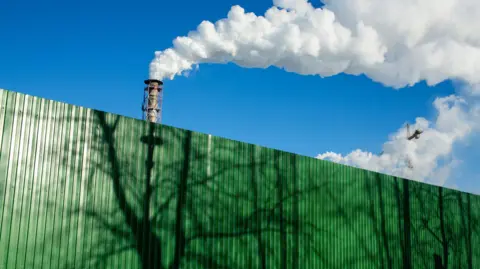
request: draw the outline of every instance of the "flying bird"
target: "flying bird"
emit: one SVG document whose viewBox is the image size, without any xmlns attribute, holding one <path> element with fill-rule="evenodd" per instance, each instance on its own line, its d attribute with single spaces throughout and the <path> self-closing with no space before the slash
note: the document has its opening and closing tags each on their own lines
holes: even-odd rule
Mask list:
<svg viewBox="0 0 480 269">
<path fill-rule="evenodd" d="M 419 139 L 420 134 L 421 134 L 424 132 L 420 129 L 416 129 L 412 135 L 410 135 L 410 127 L 408 123 L 407 125 L 407 139 L 410 140 L 415 139 Z"/>
<path fill-rule="evenodd" d="M 410 135 L 410 127 L 408 123 L 407 124 L 407 140 L 419 139 L 420 134 L 424 133 L 422 132 L 424 131 L 420 129 L 416 129 L 413 134 Z M 406 160 L 405 160 L 407 165 L 409 169 L 413 169 L 414 167 L 411 160 L 409 156 L 407 154 Z"/>
</svg>

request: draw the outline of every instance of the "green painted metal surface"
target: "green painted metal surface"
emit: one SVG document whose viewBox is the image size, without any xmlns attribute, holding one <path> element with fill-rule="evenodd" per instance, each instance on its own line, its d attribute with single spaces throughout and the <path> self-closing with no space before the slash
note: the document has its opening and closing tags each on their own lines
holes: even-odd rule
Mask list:
<svg viewBox="0 0 480 269">
<path fill-rule="evenodd" d="M 477 196 L 261 147 L 101 112 L 7 91 L 0 89 L 0 268 L 172 268 L 358 268 L 362 269 L 379 268 L 435 268 L 435 254 L 446 268 L 480 268 L 480 242 L 479 219 L 480 200 Z"/>
</svg>

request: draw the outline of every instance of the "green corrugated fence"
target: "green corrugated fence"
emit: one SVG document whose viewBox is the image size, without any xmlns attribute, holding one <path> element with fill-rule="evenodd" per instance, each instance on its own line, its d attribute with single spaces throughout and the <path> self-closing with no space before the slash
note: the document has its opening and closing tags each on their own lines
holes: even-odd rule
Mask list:
<svg viewBox="0 0 480 269">
<path fill-rule="evenodd" d="M 429 185 L 244 143 L 137 120 L 0 89 L 0 269 L 25 268 L 120 268 L 166 269 L 189 268 L 293 268 L 371 269 L 415 268 L 480 269 L 480 240 L 479 221 L 480 197 L 474 195 Z"/>
</svg>

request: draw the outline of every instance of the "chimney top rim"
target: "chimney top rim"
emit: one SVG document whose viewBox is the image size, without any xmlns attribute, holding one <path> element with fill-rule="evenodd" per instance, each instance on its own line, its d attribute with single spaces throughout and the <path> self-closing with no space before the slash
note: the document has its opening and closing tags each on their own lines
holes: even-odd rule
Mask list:
<svg viewBox="0 0 480 269">
<path fill-rule="evenodd" d="M 147 85 L 148 85 L 153 82 L 159 83 L 157 84 L 159 85 L 163 85 L 163 82 L 159 80 L 155 79 L 148 79 L 143 82 Z"/>
</svg>

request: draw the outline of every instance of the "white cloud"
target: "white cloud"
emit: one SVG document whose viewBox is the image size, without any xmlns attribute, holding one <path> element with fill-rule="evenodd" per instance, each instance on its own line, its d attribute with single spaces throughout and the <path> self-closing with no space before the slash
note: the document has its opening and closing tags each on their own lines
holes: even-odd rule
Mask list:
<svg viewBox="0 0 480 269">
<path fill-rule="evenodd" d="M 390 140 L 383 144 L 383 154 L 375 154 L 358 149 L 344 156 L 331 152 L 320 154 L 316 158 L 324 159 L 357 167 L 421 181 L 428 181 L 435 184 L 444 185 L 449 177 L 452 170 L 462 162 L 452 155 L 455 144 L 463 141 L 471 134 L 479 130 L 480 126 L 479 108 L 477 102 L 469 103 L 465 98 L 454 95 L 436 99 L 433 104 L 437 112 L 437 117 L 434 123 L 423 118 L 417 118 L 415 123 L 411 127 L 411 131 L 418 128 L 424 131 L 418 140 L 407 140 L 405 127 L 401 128 L 390 136 Z M 413 167 L 409 167 L 406 161 L 408 157 Z"/>
<path fill-rule="evenodd" d="M 223 63 L 232 62 L 244 67 L 253 68 L 263 68 L 274 66 L 299 74 L 329 76 L 341 73 L 358 74 L 365 74 L 372 79 L 392 87 L 401 87 L 425 80 L 430 84 L 435 84 L 447 79 L 456 78 L 472 83 L 480 83 L 480 34 L 476 22 L 480 15 L 480 0 L 324 0 L 325 6 L 321 8 L 314 8 L 307 0 L 274 0 L 274 6 L 266 11 L 263 16 L 245 12 L 241 6 L 233 6 L 225 19 L 214 22 L 204 21 L 193 31 L 174 40 L 172 48 L 157 53 L 150 65 L 150 77 L 158 79 L 170 79 L 185 72 L 202 63 Z"/>
<path fill-rule="evenodd" d="M 150 66 L 150 78 L 161 79 L 170 79 L 183 74 L 203 63 L 234 63 L 245 68 L 265 68 L 273 66 L 304 75 L 332 76 L 341 73 L 357 75 L 364 74 L 371 79 L 387 86 L 399 88 L 425 80 L 430 86 L 452 78 L 468 85 L 462 93 L 463 98 L 452 96 L 437 99 L 433 104 L 438 113 L 438 118 L 432 122 L 418 117 L 412 128 L 423 128 L 424 132 L 419 140 L 406 141 L 404 128 L 398 129 L 383 146 L 384 154 L 380 155 L 358 150 L 344 156 L 332 152 L 318 155 L 322 158 L 418 180 L 437 178 L 437 184 L 443 184 L 460 161 L 457 156 L 452 155 L 454 145 L 478 129 L 479 115 L 478 101 L 475 97 L 480 97 L 480 35 L 477 22 L 480 17 L 480 0 L 324 0 L 323 8 L 315 8 L 306 0 L 273 0 L 274 5 L 261 16 L 247 12 L 241 6 L 233 6 L 225 19 L 214 22 L 204 21 L 193 31 L 174 40 L 172 48 L 156 52 Z M 405 161 L 408 156 L 415 168 L 410 170 Z"/>
</svg>

